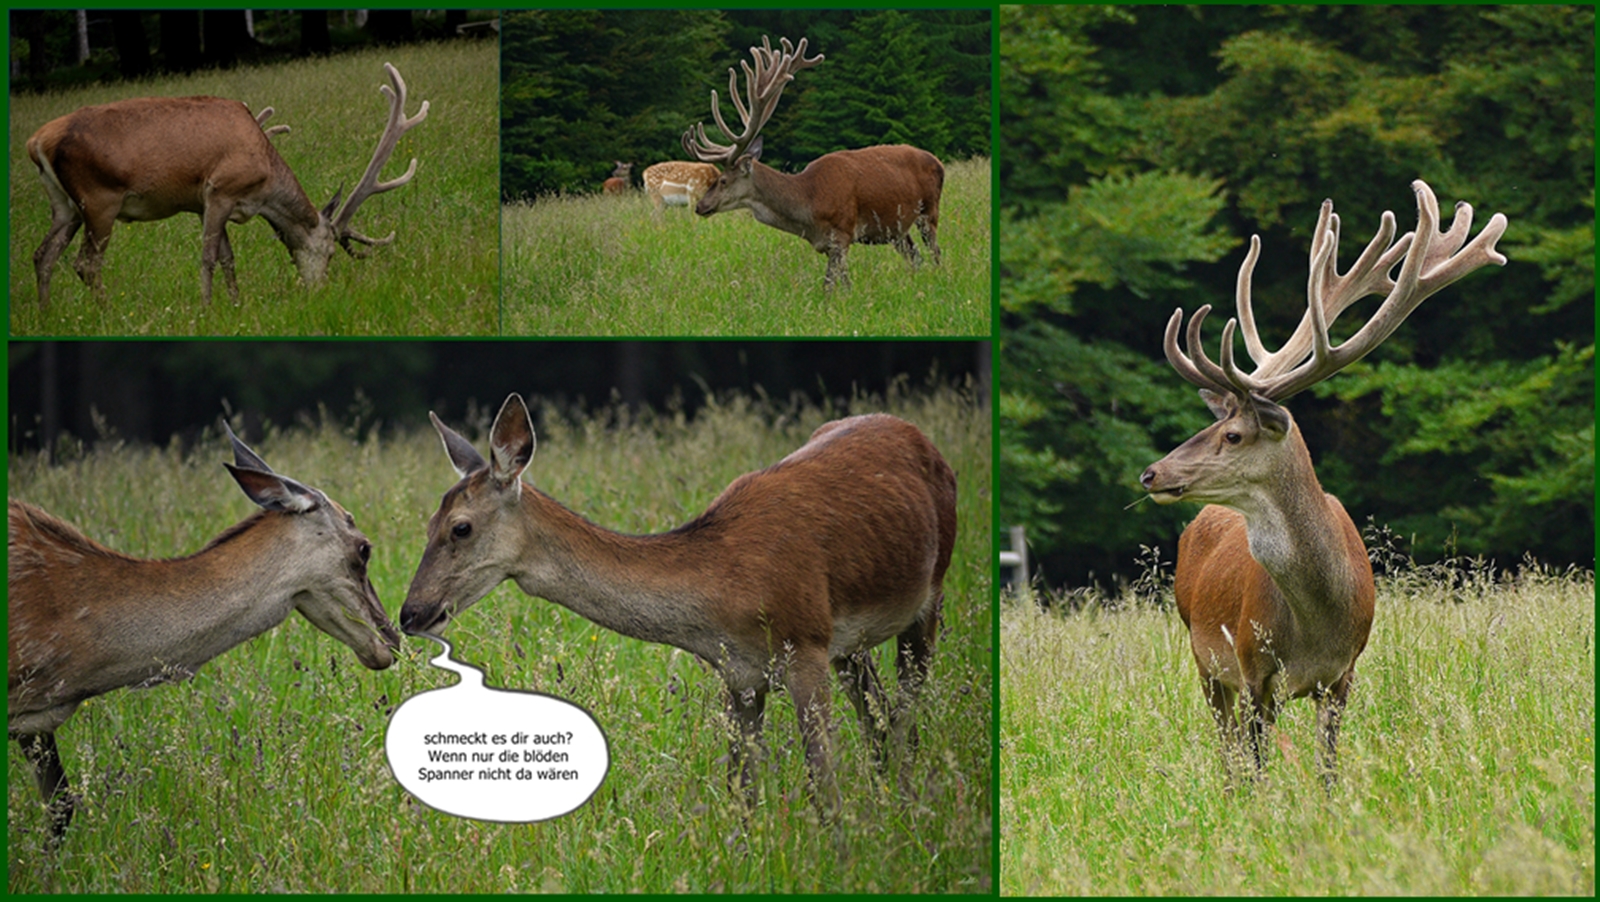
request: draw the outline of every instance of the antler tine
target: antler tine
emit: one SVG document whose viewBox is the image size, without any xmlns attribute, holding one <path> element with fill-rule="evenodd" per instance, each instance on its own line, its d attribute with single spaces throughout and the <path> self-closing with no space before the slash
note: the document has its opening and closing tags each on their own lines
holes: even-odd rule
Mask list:
<svg viewBox="0 0 1600 902">
<path fill-rule="evenodd" d="M 1332 247 L 1320 248 L 1325 255 L 1313 259 L 1308 316 L 1311 321 L 1312 356 L 1289 372 L 1262 381 L 1261 394 L 1273 401 L 1283 400 L 1361 359 L 1384 341 L 1426 298 L 1486 264 L 1504 265 L 1507 259 L 1493 247 L 1508 225 L 1505 216 L 1497 212 L 1474 240 L 1463 247 L 1473 217 L 1470 204 L 1459 202 L 1449 232 L 1440 233 L 1437 199 L 1427 184 L 1417 179 L 1412 186 L 1418 201 L 1418 228 L 1380 254 L 1375 251 L 1394 232 L 1393 215 L 1386 212 L 1378 235 L 1343 279 L 1333 279 Z M 1385 289 L 1388 293 L 1377 312 L 1348 340 L 1334 348 L 1327 330 L 1335 315 L 1357 298 Z M 1404 259 L 1397 279 L 1390 281 L 1386 273 L 1403 253 Z M 1323 297 L 1329 281 L 1336 282 L 1332 297 Z M 1322 268 L 1326 266 L 1328 278 L 1317 277 Z"/>
<path fill-rule="evenodd" d="M 384 239 L 369 239 L 348 227 L 358 207 L 369 197 L 395 189 L 408 183 L 415 174 L 418 161 L 413 157 L 404 175 L 385 181 L 378 180 L 380 173 L 405 133 L 427 118 L 430 102 L 424 99 L 416 116 L 406 117 L 403 112 L 408 96 L 406 84 L 397 69 L 388 62 L 383 65 L 393 86 L 383 84 L 378 90 L 389 100 L 390 110 L 386 126 L 364 174 L 333 220 L 335 233 L 347 251 L 351 240 L 370 245 L 382 245 L 393 241 L 393 234 Z"/>
<path fill-rule="evenodd" d="M 1221 393 L 1231 393 L 1233 389 L 1225 374 L 1205 356 L 1199 340 L 1200 325 L 1211 311 L 1211 305 L 1207 304 L 1196 310 L 1190 321 L 1186 336 L 1189 353 L 1185 354 L 1178 346 L 1177 338 L 1183 317 L 1183 309 L 1177 308 L 1169 320 L 1164 337 L 1163 347 L 1170 364 L 1187 381 L 1200 388 Z M 1226 340 L 1232 340 L 1232 321 L 1225 330 Z"/>
</svg>

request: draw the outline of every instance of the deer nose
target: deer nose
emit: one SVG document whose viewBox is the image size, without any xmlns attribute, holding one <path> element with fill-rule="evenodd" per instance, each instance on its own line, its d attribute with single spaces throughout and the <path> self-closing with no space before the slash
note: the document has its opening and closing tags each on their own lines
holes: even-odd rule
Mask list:
<svg viewBox="0 0 1600 902">
<path fill-rule="evenodd" d="M 1148 490 L 1154 482 L 1156 478 L 1156 469 L 1155 465 L 1150 465 L 1143 473 L 1140 478 L 1140 482 L 1143 488 Z"/>
</svg>

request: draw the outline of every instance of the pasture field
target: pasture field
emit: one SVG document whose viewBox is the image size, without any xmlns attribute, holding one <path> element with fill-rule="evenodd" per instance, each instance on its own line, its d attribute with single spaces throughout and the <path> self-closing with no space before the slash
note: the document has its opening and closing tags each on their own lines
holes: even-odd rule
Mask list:
<svg viewBox="0 0 1600 902">
<path fill-rule="evenodd" d="M 12 336 L 444 335 L 491 334 L 498 332 L 498 52 L 494 42 L 417 44 L 280 64 L 10 98 L 10 171 L 9 323 Z M 112 232 L 102 272 L 106 295 L 98 301 L 71 269 L 85 236 L 81 230 L 54 269 L 50 310 L 38 309 L 32 255 L 50 226 L 49 203 L 24 145 L 43 123 L 85 105 L 138 96 L 210 94 L 245 101 L 254 112 L 269 104 L 277 110 L 269 125 L 288 124 L 293 130 L 272 140 L 315 206 L 323 207 L 341 186 L 347 194 L 358 182 L 383 130 L 389 106 L 377 88 L 387 82 L 382 63 L 393 62 L 409 86 L 408 116 L 429 100 L 429 117 L 403 137 L 382 175 L 397 178 L 415 156 L 419 162 L 414 180 L 399 189 L 367 199 L 355 216 L 354 228 L 377 239 L 395 231 L 396 241 L 359 260 L 337 250 L 321 289 L 305 290 L 283 244 L 261 217 L 229 227 L 240 287 L 238 304 L 230 302 L 218 267 L 212 305 L 201 302 L 199 271 L 201 232 L 199 217 L 185 214 L 150 223 L 117 223 Z"/>
<path fill-rule="evenodd" d="M 1226 795 L 1217 734 L 1177 612 L 1134 603 L 1114 612 L 1097 606 L 1065 616 L 1041 612 L 1032 602 L 1003 601 L 1001 613 L 1001 890 L 1003 894 L 1218 895 L 1594 895 L 1594 585 L 1592 572 L 1557 573 L 1530 566 L 1512 574 L 1480 565 L 1464 569 L 1422 568 L 1380 579 L 1375 630 L 1360 661 L 1340 740 L 1341 781 L 1326 793 L 1314 766 L 1315 709 L 1305 698 L 1287 703 L 1269 750 L 1266 778 Z"/>
<path fill-rule="evenodd" d="M 977 158 L 947 163 L 939 232 L 942 265 L 914 270 L 890 245 L 853 245 L 848 255 L 852 289 L 829 293 L 822 288 L 827 259 L 801 238 L 756 222 L 747 210 L 702 217 L 683 207 L 667 208 L 658 221 L 642 190 L 623 196 L 563 196 L 507 205 L 502 212 L 505 334 L 552 336 L 982 336 L 990 335 L 990 160 Z"/>
<path fill-rule="evenodd" d="M 83 802 L 58 854 L 45 851 L 45 817 L 27 764 L 13 752 L 8 769 L 9 892 L 672 892 L 991 892 L 992 681 L 989 415 L 967 389 L 939 388 L 852 401 L 847 411 L 798 408 L 729 395 L 695 415 L 606 413 L 578 419 L 544 411 L 528 479 L 597 523 L 628 532 L 664 531 L 696 515 L 735 475 L 777 461 L 825 420 L 848 413 L 887 409 L 919 424 L 958 473 L 960 534 L 946 584 L 945 627 L 920 707 L 921 740 L 906 799 L 873 767 L 844 694 L 835 691 L 836 757 L 845 807 L 838 826 L 821 825 L 806 797 L 803 748 L 787 694 L 771 696 L 758 806 L 745 820 L 726 787 L 726 738 L 719 679 L 688 654 L 606 632 L 564 609 L 503 585 L 446 630 L 458 659 L 485 669 L 488 686 L 535 690 L 566 699 L 592 712 L 609 738 L 612 767 L 596 796 L 572 814 L 538 824 L 498 824 L 454 818 L 417 804 L 392 778 L 382 749 L 389 710 L 419 692 L 451 684 L 455 677 L 426 665 L 433 643 L 410 639 L 394 667 L 376 674 L 299 616 L 210 662 L 189 682 L 93 698 L 58 733 L 63 759 Z M 253 509 L 220 464 L 232 456 L 214 434 L 193 450 L 101 446 L 52 467 L 33 457 L 10 459 L 11 495 L 42 505 L 119 550 L 143 556 L 188 554 Z M 455 478 L 432 429 L 377 434 L 322 422 L 244 436 L 276 470 L 322 489 L 350 510 L 373 542 L 372 580 L 391 615 L 397 614 L 422 548 L 427 520 Z M 462 431 L 482 446 L 493 410 L 472 414 Z M 892 671 L 892 643 L 880 665 Z"/>
</svg>

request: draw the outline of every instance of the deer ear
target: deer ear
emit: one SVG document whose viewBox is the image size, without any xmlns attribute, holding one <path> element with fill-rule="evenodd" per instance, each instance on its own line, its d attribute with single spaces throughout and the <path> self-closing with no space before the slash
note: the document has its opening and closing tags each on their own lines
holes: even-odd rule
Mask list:
<svg viewBox="0 0 1600 902">
<path fill-rule="evenodd" d="M 317 507 L 322 499 L 321 493 L 292 479 L 272 473 L 223 463 L 250 499 L 264 509 L 298 513 L 307 512 Z"/>
<path fill-rule="evenodd" d="M 758 135 L 747 149 L 746 154 L 751 161 L 759 161 L 763 147 L 763 136 Z"/>
<path fill-rule="evenodd" d="M 1251 400 L 1259 424 L 1264 431 L 1268 432 L 1273 439 L 1281 439 L 1288 433 L 1292 424 L 1291 417 L 1285 408 L 1259 395 L 1252 395 Z"/>
<path fill-rule="evenodd" d="M 490 473 L 493 480 L 501 486 L 515 486 L 520 492 L 520 476 L 530 462 L 536 448 L 536 440 L 527 408 L 519 394 L 513 393 L 505 401 L 492 426 L 490 445 L 491 456 Z"/>
<path fill-rule="evenodd" d="M 428 415 L 443 443 L 445 451 L 458 475 L 463 478 L 487 465 L 484 459 L 466 439 L 446 426 L 431 410 Z"/>
<path fill-rule="evenodd" d="M 274 472 L 259 455 L 241 441 L 233 432 L 228 424 L 224 421 L 225 432 L 233 448 L 235 455 L 235 465 L 241 468 L 254 469 L 269 473 Z"/>
<path fill-rule="evenodd" d="M 1229 396 L 1218 393 L 1201 387 L 1199 394 L 1214 416 L 1216 420 L 1221 421 L 1232 415 L 1235 409 Z"/>
</svg>

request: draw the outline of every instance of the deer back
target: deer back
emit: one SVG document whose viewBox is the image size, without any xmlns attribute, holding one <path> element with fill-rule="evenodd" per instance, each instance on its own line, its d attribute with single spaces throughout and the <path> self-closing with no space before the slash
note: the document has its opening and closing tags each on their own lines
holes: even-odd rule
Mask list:
<svg viewBox="0 0 1600 902">
<path fill-rule="evenodd" d="M 909 145 L 882 145 L 860 149 L 837 151 L 818 158 L 784 184 L 775 171 L 765 166 L 756 190 L 767 197 L 769 204 L 794 210 L 790 218 L 811 222 L 813 229 L 824 234 L 834 230 L 862 243 L 881 243 L 904 234 L 920 216 L 928 216 L 937 221 L 945 169 L 934 155 Z"/>
</svg>

